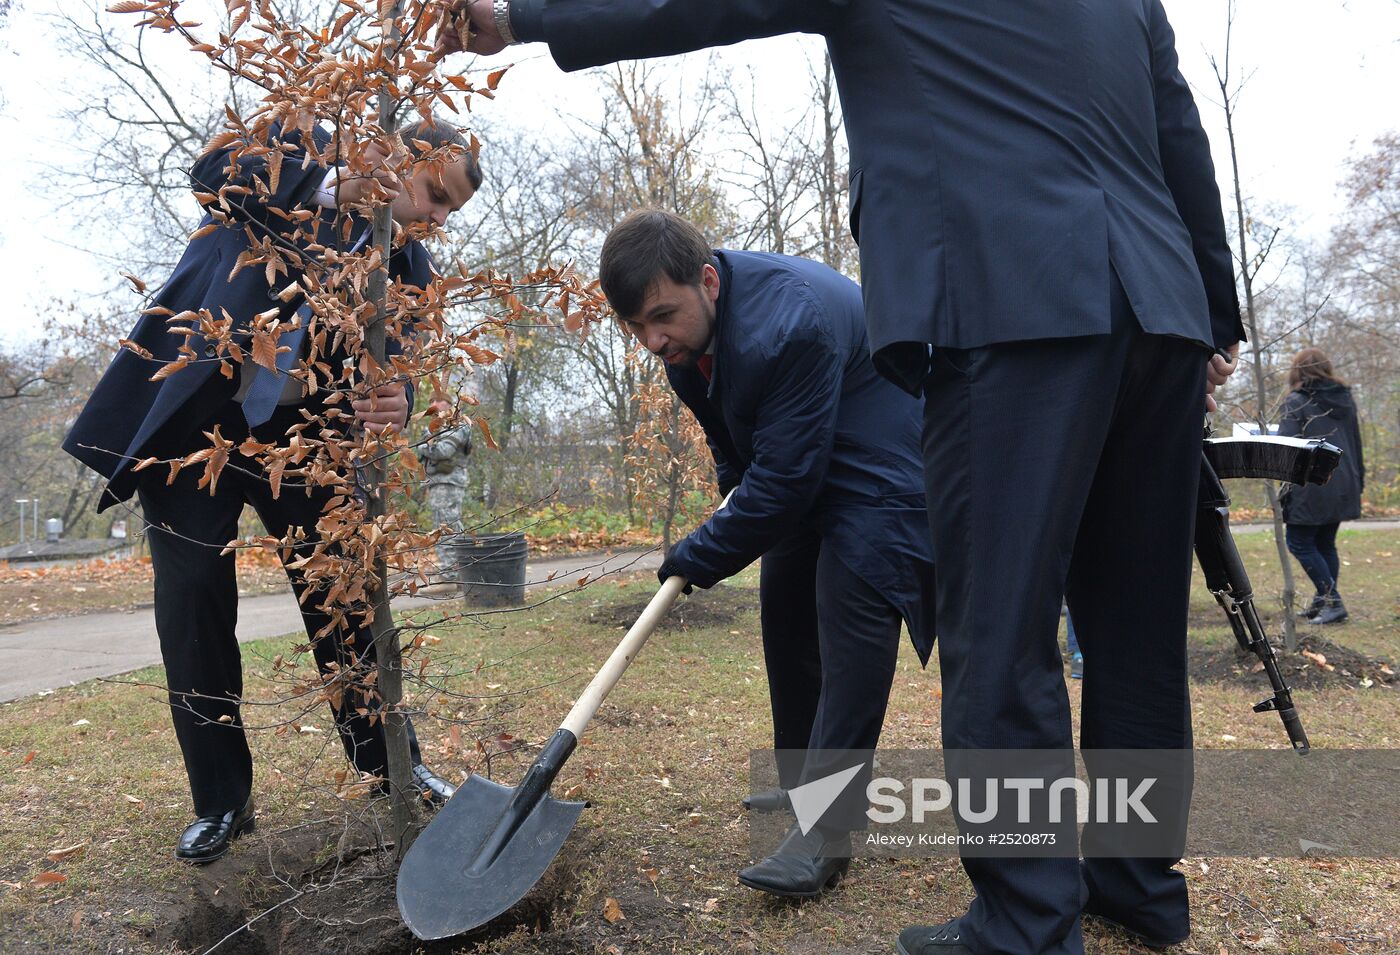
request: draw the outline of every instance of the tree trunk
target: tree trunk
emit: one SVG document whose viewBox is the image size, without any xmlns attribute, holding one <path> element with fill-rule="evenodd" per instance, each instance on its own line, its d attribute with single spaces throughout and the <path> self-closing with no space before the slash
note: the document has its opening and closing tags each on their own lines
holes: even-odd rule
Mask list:
<svg viewBox="0 0 1400 955">
<path fill-rule="evenodd" d="M 508 448 L 513 426 L 520 374 L 519 366 L 515 361 L 511 361 L 506 367 L 504 396 L 503 401 L 502 414 L 497 442 L 499 447 L 503 452 Z"/>
<path fill-rule="evenodd" d="M 417 834 L 416 800 L 411 785 L 411 761 L 405 715 L 399 706 L 402 700 L 402 662 L 397 630 L 393 623 L 388 592 L 386 560 L 377 552 L 370 573 L 373 585 L 371 591 L 373 613 L 370 625 L 378 670 L 375 684 L 382 698 L 382 718 L 386 744 L 393 828 L 397 858 L 401 861 Z M 381 253 L 381 264 L 370 277 L 368 293 L 376 311 L 366 331 L 366 344 L 375 363 L 382 366 L 385 360 L 388 267 L 391 253 L 392 224 L 390 207 L 386 203 L 375 210 L 372 241 Z M 367 477 L 368 519 L 373 524 L 382 523 L 387 507 L 381 487 L 386 475 L 385 456 L 376 449 Z M 389 77 L 378 95 L 379 123 L 387 137 L 393 137 L 397 128 L 397 101 L 389 87 Z M 400 39 L 400 3 L 394 2 L 387 15 L 388 43 L 396 46 Z"/>
<path fill-rule="evenodd" d="M 821 83 L 822 123 L 823 136 L 820 180 L 818 187 L 821 217 L 821 230 L 824 262 L 831 268 L 842 270 L 846 263 L 842 251 L 842 239 L 846 228 L 840 196 L 842 190 L 836 158 L 836 145 L 842 121 L 838 118 L 831 59 L 829 52 L 824 56 L 823 75 Z"/>
<path fill-rule="evenodd" d="M 1248 251 L 1245 210 L 1233 122 L 1234 113 L 1228 82 L 1228 62 L 1230 37 L 1234 9 L 1232 4 L 1227 22 L 1226 59 L 1224 74 L 1217 68 L 1216 73 L 1221 91 L 1232 167 L 1241 277 L 1245 295 L 1246 315 L 1250 339 L 1256 349 L 1252 365 L 1255 389 L 1256 417 L 1262 435 L 1268 433 L 1268 410 L 1271 405 L 1264 368 L 1264 357 L 1255 304 L 1253 280 L 1254 276 Z M 1273 482 L 1266 482 L 1266 491 L 1272 512 L 1275 542 L 1282 572 L 1283 590 L 1280 597 L 1285 649 L 1292 651 L 1297 649 L 1298 641 L 1293 611 L 1296 590 L 1290 557 L 1286 545 L 1284 524 L 1279 496 Z"/>
<path fill-rule="evenodd" d="M 681 486 L 683 477 L 681 427 L 681 402 L 673 391 L 668 422 L 667 448 L 670 459 L 668 471 L 667 501 L 663 531 L 663 544 L 665 549 L 669 551 L 672 541 L 679 506 Z"/>
<path fill-rule="evenodd" d="M 86 481 L 85 466 L 79 463 L 62 512 L 60 516 L 65 535 L 71 534 L 78 516 L 86 513 L 86 504 L 91 495 L 84 495 L 84 484 L 91 482 Z"/>
</svg>

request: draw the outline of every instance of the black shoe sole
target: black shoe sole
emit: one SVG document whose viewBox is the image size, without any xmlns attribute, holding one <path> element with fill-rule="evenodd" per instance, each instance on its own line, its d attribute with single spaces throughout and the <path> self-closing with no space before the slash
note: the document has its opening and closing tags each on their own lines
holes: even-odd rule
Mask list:
<svg viewBox="0 0 1400 955">
<path fill-rule="evenodd" d="M 221 850 L 214 854 L 195 857 L 182 855 L 176 850 L 173 854 L 177 860 L 195 865 L 205 865 L 218 860 L 227 854 L 234 840 L 245 834 L 250 834 L 256 831 L 256 817 L 251 817 L 244 824 L 233 831 Z"/>
<path fill-rule="evenodd" d="M 848 871 L 849 865 L 840 867 L 822 886 L 813 891 L 802 891 L 784 890 L 746 880 L 741 873 L 738 877 L 738 881 L 747 887 L 775 896 L 789 898 L 814 898 L 818 897 L 828 890 L 833 888 L 844 878 Z"/>
</svg>

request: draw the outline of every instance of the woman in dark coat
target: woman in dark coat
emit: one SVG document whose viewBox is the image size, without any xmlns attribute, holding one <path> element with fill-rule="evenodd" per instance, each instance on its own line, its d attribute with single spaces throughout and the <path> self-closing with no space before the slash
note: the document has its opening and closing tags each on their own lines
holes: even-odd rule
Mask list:
<svg viewBox="0 0 1400 955">
<path fill-rule="evenodd" d="M 1343 450 L 1342 461 L 1326 485 L 1289 486 L 1282 497 L 1287 546 L 1313 582 L 1317 592 L 1304 616 L 1316 624 L 1339 623 L 1348 616 L 1337 587 L 1339 560 L 1335 543 L 1339 522 L 1360 517 L 1365 474 L 1357 412 L 1348 386 L 1335 375 L 1331 362 L 1321 350 L 1312 346 L 1297 353 L 1289 372 L 1290 393 L 1285 400 L 1279 432 L 1281 436 L 1323 438 Z"/>
</svg>

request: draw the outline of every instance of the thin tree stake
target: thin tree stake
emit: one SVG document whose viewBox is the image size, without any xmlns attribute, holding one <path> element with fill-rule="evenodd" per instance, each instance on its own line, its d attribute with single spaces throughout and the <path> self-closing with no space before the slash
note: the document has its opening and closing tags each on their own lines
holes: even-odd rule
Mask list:
<svg viewBox="0 0 1400 955">
<path fill-rule="evenodd" d="M 412 769 L 405 714 L 400 708 L 403 687 L 401 650 L 393 622 L 388 591 L 386 561 L 381 551 L 376 553 L 371 570 L 373 615 L 370 624 L 378 670 L 376 686 L 381 696 L 396 857 L 401 861 L 419 831 L 419 821 L 415 793 L 411 785 Z M 382 368 L 385 362 L 386 321 L 388 309 L 388 268 L 391 252 L 392 225 L 391 210 L 387 203 L 374 210 L 372 242 L 380 251 L 380 264 L 370 276 L 368 293 L 376 311 L 366 331 L 366 346 L 375 363 Z M 387 510 L 382 488 L 386 475 L 386 456 L 377 452 L 367 471 L 368 520 L 373 524 L 382 520 Z M 393 90 L 393 75 L 386 74 L 378 96 L 379 123 L 385 137 L 392 140 L 397 131 L 398 102 Z M 399 46 L 401 5 L 396 0 L 387 12 L 385 43 L 389 50 Z"/>
</svg>

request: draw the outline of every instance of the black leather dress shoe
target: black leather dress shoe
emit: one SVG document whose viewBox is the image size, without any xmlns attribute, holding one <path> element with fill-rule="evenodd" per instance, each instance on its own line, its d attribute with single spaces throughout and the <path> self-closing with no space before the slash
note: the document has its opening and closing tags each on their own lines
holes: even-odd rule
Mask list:
<svg viewBox="0 0 1400 955">
<path fill-rule="evenodd" d="M 899 955 L 972 955 L 972 950 L 964 945 L 958 925 L 958 919 L 953 919 L 940 925 L 930 926 L 915 926 L 907 928 L 899 934 L 896 949 Z"/>
<path fill-rule="evenodd" d="M 412 769 L 413 783 L 415 789 L 421 798 L 435 806 L 445 804 L 455 793 L 457 787 L 438 776 L 423 764 L 419 763 L 414 765 Z"/>
<path fill-rule="evenodd" d="M 253 832 L 255 828 L 255 812 L 251 796 L 243 808 L 219 815 L 200 817 L 183 831 L 174 853 L 176 858 L 197 864 L 207 864 L 226 854 L 233 839 L 245 833 Z"/>
<path fill-rule="evenodd" d="M 758 813 L 772 813 L 784 811 L 791 811 L 791 804 L 787 789 L 775 787 L 753 793 L 743 798 L 742 805 L 748 811 Z"/>
<path fill-rule="evenodd" d="M 835 885 L 848 870 L 850 859 L 850 833 L 843 833 L 838 836 L 825 836 L 815 828 L 805 837 L 794 823 L 774 853 L 760 862 L 741 871 L 737 878 L 746 886 L 778 896 L 810 898 Z"/>
</svg>

